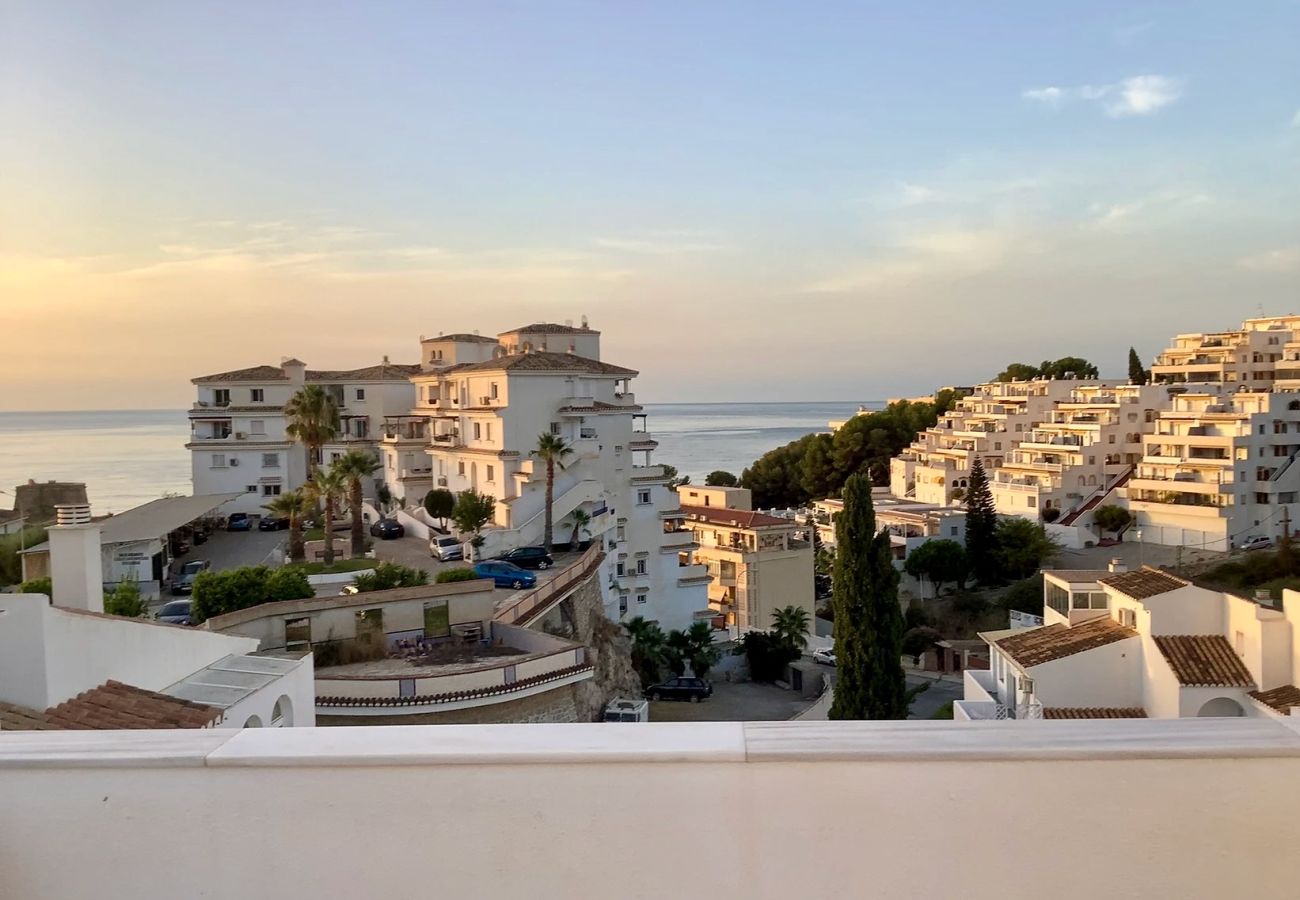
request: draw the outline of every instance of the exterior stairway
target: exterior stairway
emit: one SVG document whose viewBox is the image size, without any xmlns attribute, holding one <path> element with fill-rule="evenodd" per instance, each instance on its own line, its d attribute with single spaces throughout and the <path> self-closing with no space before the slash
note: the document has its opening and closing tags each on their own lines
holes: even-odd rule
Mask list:
<svg viewBox="0 0 1300 900">
<path fill-rule="evenodd" d="M 1105 498 L 1118 488 L 1126 484 L 1133 474 L 1134 468 L 1130 465 L 1126 470 L 1118 475 L 1106 486 L 1100 489 L 1082 505 L 1074 509 L 1061 519 L 1058 524 L 1069 526 L 1075 524 L 1078 519 L 1101 504 Z"/>
</svg>

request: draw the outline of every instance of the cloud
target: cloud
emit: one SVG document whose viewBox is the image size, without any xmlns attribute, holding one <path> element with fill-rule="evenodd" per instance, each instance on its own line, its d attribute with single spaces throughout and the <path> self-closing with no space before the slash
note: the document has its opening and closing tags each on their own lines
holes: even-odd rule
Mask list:
<svg viewBox="0 0 1300 900">
<path fill-rule="evenodd" d="M 1236 262 L 1239 267 L 1253 272 L 1287 273 L 1300 271 L 1300 245 L 1274 249 L 1241 258 Z"/>
<path fill-rule="evenodd" d="M 1014 253 L 1038 252 L 1034 242 L 1005 229 L 947 229 L 915 233 L 901 238 L 889 248 L 887 257 L 852 267 L 843 272 L 807 284 L 800 290 L 804 293 L 819 294 L 895 290 L 928 280 L 953 280 L 971 276 L 1000 267 Z"/>
<path fill-rule="evenodd" d="M 727 244 L 710 232 L 683 230 L 664 230 L 633 236 L 598 237 L 593 239 L 592 244 L 601 249 L 628 254 L 663 256 L 722 252 L 729 249 Z"/>
<path fill-rule="evenodd" d="M 1087 224 L 1096 229 L 1115 231 L 1129 230 L 1139 218 L 1147 218 L 1159 215 L 1167 217 L 1184 213 L 1189 209 L 1213 202 L 1213 197 L 1201 191 L 1189 190 L 1167 190 L 1124 202 L 1107 204 L 1095 203 L 1088 208 L 1092 217 Z"/>
<path fill-rule="evenodd" d="M 904 182 L 899 182 L 900 198 L 897 206 L 913 206 L 937 202 L 946 199 L 945 194 L 941 191 L 923 185 Z"/>
<path fill-rule="evenodd" d="M 1106 115 L 1117 118 L 1152 114 L 1180 99 L 1184 90 L 1181 80 L 1161 75 L 1138 75 L 1114 83 L 1098 85 L 1088 84 L 1070 87 L 1050 86 L 1027 89 L 1022 92 L 1022 98 L 1054 110 L 1059 109 L 1075 100 L 1100 103 Z"/>
</svg>

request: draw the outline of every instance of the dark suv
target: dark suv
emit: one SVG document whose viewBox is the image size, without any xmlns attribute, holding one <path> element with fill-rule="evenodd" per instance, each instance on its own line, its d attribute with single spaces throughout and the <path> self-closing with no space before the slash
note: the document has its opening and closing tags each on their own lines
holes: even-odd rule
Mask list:
<svg viewBox="0 0 1300 900">
<path fill-rule="evenodd" d="M 522 568 L 543 570 L 551 567 L 554 563 L 552 556 L 542 547 L 535 546 L 531 547 L 522 547 L 511 550 L 495 558 L 500 561 L 509 562 Z"/>
<path fill-rule="evenodd" d="M 661 683 L 652 685 L 644 692 L 650 700 L 689 700 L 696 703 L 712 695 L 712 686 L 708 681 L 697 677 L 676 677 Z"/>
</svg>

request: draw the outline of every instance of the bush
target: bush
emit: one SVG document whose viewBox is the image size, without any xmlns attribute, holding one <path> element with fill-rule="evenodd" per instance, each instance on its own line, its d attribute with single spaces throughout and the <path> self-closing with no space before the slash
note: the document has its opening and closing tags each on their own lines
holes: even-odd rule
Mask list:
<svg viewBox="0 0 1300 900">
<path fill-rule="evenodd" d="M 704 482 L 705 486 L 737 486 L 739 483 L 737 476 L 730 472 L 723 470 L 715 470 L 707 475 Z"/>
<path fill-rule="evenodd" d="M 435 581 L 439 584 L 477 580 L 479 578 L 471 567 L 458 567 L 440 571 L 437 575 Z"/>
<path fill-rule="evenodd" d="M 21 558 L 18 552 L 24 547 L 33 547 L 47 540 L 46 529 L 28 526 L 22 531 L 0 536 L 0 585 L 14 584 L 21 581 Z"/>
<path fill-rule="evenodd" d="M 935 623 L 933 618 L 923 607 L 918 604 L 912 604 L 906 609 L 904 615 L 904 626 L 906 630 L 910 630 L 921 627 L 933 627 Z"/>
<path fill-rule="evenodd" d="M 141 594 L 138 584 L 132 581 L 124 581 L 119 583 L 115 589 L 104 597 L 104 610 L 107 614 L 135 618 L 141 618 L 145 616 L 147 611 L 147 606 Z"/>
<path fill-rule="evenodd" d="M 769 683 L 782 679 L 787 666 L 800 658 L 800 652 L 773 632 L 761 631 L 749 631 L 733 651 L 733 655 L 743 655 L 747 657 L 751 679 L 758 682 Z"/>
<path fill-rule="evenodd" d="M 1043 509 L 1041 517 L 1045 523 L 1052 523 L 1057 521 L 1060 517 L 1061 512 L 1059 508 L 1055 507 L 1048 507 Z"/>
<path fill-rule="evenodd" d="M 361 592 L 366 592 L 403 587 L 410 587 L 428 584 L 429 578 L 425 570 L 412 568 L 389 562 L 383 562 L 374 567 L 373 572 L 362 572 L 353 579 L 353 585 Z"/>
<path fill-rule="evenodd" d="M 52 579 L 48 577 L 44 577 L 23 582 L 19 587 L 19 593 L 30 593 L 43 594 L 52 598 Z"/>
<path fill-rule="evenodd" d="M 1015 610 L 1039 616 L 1043 615 L 1043 578 L 1041 574 L 1036 574 L 1013 584 L 1002 597 L 999 602 L 1000 606 L 1008 611 Z"/>
<path fill-rule="evenodd" d="M 909 629 L 903 634 L 902 652 L 913 657 L 918 657 L 937 642 L 942 637 L 938 631 L 931 627 L 922 626 Z"/>
<path fill-rule="evenodd" d="M 955 613 L 973 622 L 987 612 L 989 608 L 989 602 L 983 594 L 962 592 L 952 596 L 952 608 Z"/>
<path fill-rule="evenodd" d="M 273 601 L 311 598 L 315 593 L 304 572 L 299 567 L 285 567 L 274 571 L 264 566 L 251 566 L 222 572 L 207 570 L 199 573 L 195 579 L 191 601 L 191 621 L 197 625 L 211 617 Z"/>
</svg>

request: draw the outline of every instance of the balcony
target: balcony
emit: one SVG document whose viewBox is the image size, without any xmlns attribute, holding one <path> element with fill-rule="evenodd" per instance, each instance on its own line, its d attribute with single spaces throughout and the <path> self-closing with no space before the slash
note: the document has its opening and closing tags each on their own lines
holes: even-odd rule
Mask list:
<svg viewBox="0 0 1300 900">
<path fill-rule="evenodd" d="M 1293 833 L 1293 811 L 1300 806 L 1300 741 L 1290 720 L 1223 719 L 1003 722 L 826 722 L 601 724 L 18 733 L 0 738 L 0 826 L 6 845 L 5 883 L 15 897 L 127 900 L 206 894 L 215 898 L 310 897 L 322 900 L 411 894 L 416 859 L 444 896 L 848 897 L 864 893 L 895 897 L 944 897 L 955 893 L 977 900 L 1038 896 L 1075 900 L 1122 895 L 1207 900 L 1231 897 L 1285 898 L 1295 896 L 1294 861 L 1277 844 Z M 661 862 L 635 865 L 634 890 L 610 889 L 623 875 L 574 866 L 571 848 L 604 846 L 612 834 L 636 834 L 638 856 Z M 120 845 L 102 837 L 126 827 L 139 847 L 203 847 L 206 858 L 229 863 L 204 869 L 122 858 Z M 740 864 L 700 850 L 698 830 L 645 824 L 675 821 L 684 808 L 745 849 Z M 798 853 L 790 853 L 791 829 L 816 829 L 818 837 Z M 1051 834 L 1085 827 L 1089 852 Z M 1105 784 L 1123 784 L 1124 816 L 1115 815 Z M 1032 849 L 1001 865 L 1010 847 Z M 431 815 L 430 798 L 455 815 Z"/>
</svg>

